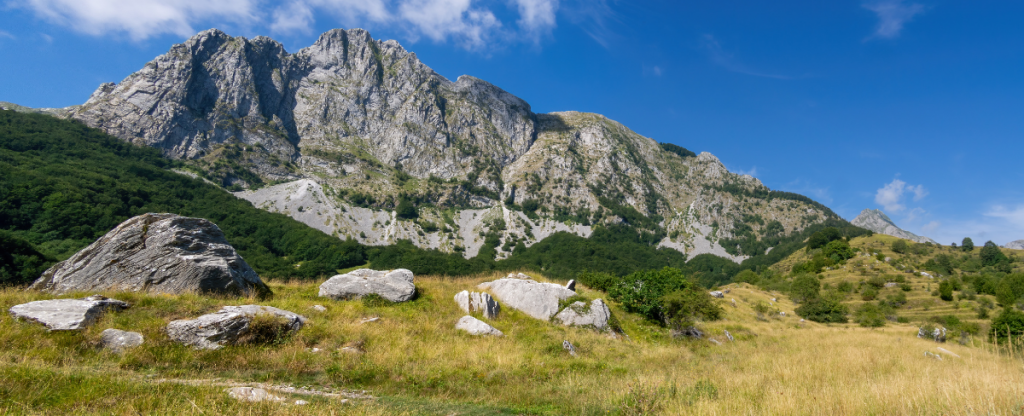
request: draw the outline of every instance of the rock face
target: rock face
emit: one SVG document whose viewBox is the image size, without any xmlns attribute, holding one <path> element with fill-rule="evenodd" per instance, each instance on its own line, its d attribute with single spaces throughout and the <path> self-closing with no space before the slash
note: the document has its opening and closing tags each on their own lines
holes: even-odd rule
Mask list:
<svg viewBox="0 0 1024 416">
<path fill-rule="evenodd" d="M 1024 250 L 1024 240 L 1017 240 L 1007 243 L 1003 248 L 1019 250 Z"/>
<path fill-rule="evenodd" d="M 455 329 L 465 331 L 472 335 L 482 335 L 503 336 L 503 333 L 490 325 L 471 316 L 467 315 L 463 317 L 455 324 Z"/>
<path fill-rule="evenodd" d="M 29 287 L 57 294 L 75 291 L 144 291 L 175 294 L 197 292 L 244 295 L 264 293 L 270 291 L 259 277 L 226 240 L 222 231 L 213 223 L 204 219 L 183 217 L 172 214 L 144 214 L 127 220 L 89 246 L 64 261 L 54 265 Z"/>
<path fill-rule="evenodd" d="M 122 301 L 107 298 L 97 295 L 81 299 L 60 299 L 36 301 L 14 306 L 8 311 L 14 318 L 31 320 L 41 323 L 51 330 L 74 330 L 83 329 L 93 324 L 106 312 L 111 310 L 116 311 L 127 309 L 130 305 Z"/>
<path fill-rule="evenodd" d="M 104 330 L 101 334 L 100 345 L 104 348 L 108 349 L 116 353 L 121 353 L 128 349 L 134 348 L 143 344 L 144 338 L 142 334 L 135 332 L 130 332 L 111 328 Z"/>
<path fill-rule="evenodd" d="M 658 245 L 681 251 L 690 257 L 707 252 L 737 261 L 766 251 L 743 253 L 731 239 L 786 234 L 837 216 L 825 207 L 780 192 L 766 198 L 770 191 L 756 178 L 731 172 L 710 153 L 693 154 L 680 148 L 665 147 L 602 115 L 574 112 L 535 114 L 527 102 L 483 80 L 464 75 L 453 82 L 433 71 L 395 41 L 377 41 L 361 28 L 325 32 L 313 45 L 291 54 L 273 39 L 233 37 L 218 30 L 207 30 L 172 48 L 120 82 L 101 84 L 84 105 L 50 112 L 73 118 L 130 142 L 157 148 L 170 157 L 190 161 L 222 184 L 252 189 L 265 182 L 285 182 L 238 195 L 265 209 L 287 214 L 314 227 L 371 245 L 391 244 L 406 238 L 418 246 L 475 256 L 483 242 L 479 232 L 498 232 L 506 242 L 514 234 L 528 246 L 560 230 L 588 238 L 592 223 L 617 224 L 623 218 L 598 215 L 610 194 L 648 218 L 664 218 L 644 227 L 676 238 L 664 238 Z M 421 210 L 431 224 L 441 224 L 445 209 L 456 208 L 454 224 L 448 222 L 449 233 L 422 227 L 423 222 L 395 219 L 392 209 L 399 193 L 412 193 L 436 206 Z M 505 199 L 518 204 L 533 200 L 545 206 L 538 219 L 503 208 Z M 308 190 L 311 182 L 315 187 L 308 200 L 285 197 Z M 570 224 L 554 217 L 557 211 L 579 218 Z M 755 215 L 772 221 L 743 221 Z M 497 257 L 510 255 L 499 245 Z M 604 198 L 592 189 L 603 189 Z"/>
<path fill-rule="evenodd" d="M 489 294 L 476 292 L 462 291 L 455 295 L 454 300 L 464 312 L 469 313 L 474 311 L 481 312 L 485 318 L 490 319 L 496 318 L 500 312 L 500 305 Z"/>
<path fill-rule="evenodd" d="M 877 233 L 888 235 L 903 239 L 914 241 L 920 243 L 930 242 L 934 244 L 935 241 L 927 237 L 919 236 L 904 230 L 895 225 L 891 219 L 881 211 L 876 209 L 865 209 L 850 223 Z"/>
<path fill-rule="evenodd" d="M 491 291 L 505 306 L 519 310 L 536 319 L 549 320 L 559 311 L 559 301 L 574 296 L 576 293 L 559 285 L 550 283 L 542 283 L 531 280 L 512 278 L 503 278 L 493 281 L 480 284 L 478 288 Z"/>
<path fill-rule="evenodd" d="M 611 316 L 608 306 L 604 303 L 602 299 L 597 299 L 588 304 L 578 301 L 573 303 L 554 316 L 554 320 L 560 322 L 564 325 L 569 326 L 574 326 L 591 327 L 597 330 L 605 330 L 609 328 L 608 322 Z"/>
<path fill-rule="evenodd" d="M 217 312 L 212 314 L 203 315 L 194 320 L 177 320 L 169 323 L 166 330 L 169 337 L 174 341 L 200 349 L 219 349 L 226 345 L 235 345 L 241 343 L 252 329 L 250 325 L 258 315 L 268 315 L 278 318 L 283 332 L 293 332 L 298 330 L 306 323 L 306 318 L 300 315 L 273 307 L 257 305 L 244 305 L 242 306 L 226 306 Z"/>
<path fill-rule="evenodd" d="M 332 277 L 320 286 L 319 296 L 341 300 L 356 299 L 369 294 L 376 294 L 392 302 L 404 302 L 412 299 L 416 291 L 413 273 L 406 269 L 399 269 L 388 271 L 377 271 L 369 269 L 361 269 L 348 273 Z"/>
</svg>

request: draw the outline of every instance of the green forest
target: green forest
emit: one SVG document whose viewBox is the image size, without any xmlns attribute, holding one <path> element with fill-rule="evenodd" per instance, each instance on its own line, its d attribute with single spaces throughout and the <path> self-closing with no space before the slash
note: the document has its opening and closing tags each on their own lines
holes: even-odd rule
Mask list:
<svg viewBox="0 0 1024 416">
<path fill-rule="evenodd" d="M 209 219 L 223 230 L 228 240 L 262 277 L 309 279 L 328 277 L 338 270 L 368 264 L 377 269 L 408 268 L 415 273 L 457 276 L 497 270 L 535 270 L 557 279 L 571 279 L 588 270 L 620 277 L 639 271 L 675 267 L 708 287 L 726 283 L 739 271 L 763 268 L 806 246 L 804 241 L 813 233 L 827 227 L 836 227 L 850 238 L 867 232 L 840 220 L 830 220 L 788 236 L 774 235 L 764 243 L 749 235 L 742 244 L 758 246 L 768 243 L 775 247 L 769 254 L 759 254 L 739 264 L 710 254 L 699 255 L 687 263 L 685 254 L 669 249 L 657 249 L 657 241 L 641 228 L 645 223 L 597 226 L 590 239 L 559 232 L 532 246 L 516 245 L 510 258 L 493 261 L 500 241 L 497 234 L 488 235 L 478 256 L 467 260 L 460 254 L 420 249 L 405 241 L 386 247 L 369 247 L 331 237 L 286 216 L 261 210 L 215 186 L 170 170 L 187 168 L 183 163 L 164 158 L 158 150 L 132 145 L 74 121 L 63 120 L 44 115 L 0 111 L 0 283 L 23 284 L 36 279 L 46 268 L 80 250 L 128 218 L 148 212 L 166 212 Z"/>
</svg>

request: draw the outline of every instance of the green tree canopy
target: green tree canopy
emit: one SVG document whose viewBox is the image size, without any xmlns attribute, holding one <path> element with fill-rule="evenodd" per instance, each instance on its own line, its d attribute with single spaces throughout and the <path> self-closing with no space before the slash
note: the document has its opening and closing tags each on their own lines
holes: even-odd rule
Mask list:
<svg viewBox="0 0 1024 416">
<path fill-rule="evenodd" d="M 842 234 L 838 228 L 832 227 L 827 227 L 811 235 L 808 241 L 807 249 L 812 250 L 826 246 L 829 242 L 841 239 L 842 238 Z"/>
<path fill-rule="evenodd" d="M 974 244 L 971 238 L 969 237 L 965 237 L 962 241 L 961 246 L 961 250 L 965 252 L 969 252 L 974 250 Z"/>
<path fill-rule="evenodd" d="M 795 303 L 804 303 L 818 298 L 820 290 L 820 281 L 816 275 L 812 274 L 801 274 L 794 278 L 791 287 L 791 296 Z"/>
<path fill-rule="evenodd" d="M 980 257 L 984 266 L 994 266 L 1002 263 L 1009 262 L 1009 260 L 997 245 L 991 241 L 987 241 L 979 252 Z"/>
<path fill-rule="evenodd" d="M 834 262 L 838 262 L 844 260 L 854 257 L 854 252 L 849 243 L 843 240 L 835 240 L 828 242 L 823 250 L 824 256 L 830 259 Z"/>
</svg>

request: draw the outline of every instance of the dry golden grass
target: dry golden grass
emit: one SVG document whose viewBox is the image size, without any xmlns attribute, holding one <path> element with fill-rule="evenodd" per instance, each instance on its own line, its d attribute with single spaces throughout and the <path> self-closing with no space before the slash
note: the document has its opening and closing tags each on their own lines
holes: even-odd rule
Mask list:
<svg viewBox="0 0 1024 416">
<path fill-rule="evenodd" d="M 462 315 L 451 297 L 497 275 L 455 280 L 427 276 L 416 278 L 421 297 L 405 304 L 371 308 L 358 301 L 338 302 L 317 298 L 317 284 L 270 282 L 276 296 L 260 303 L 305 314 L 311 324 L 279 345 L 231 347 L 218 351 L 197 351 L 172 344 L 161 331 L 168 320 L 194 317 L 225 305 L 253 302 L 247 299 L 119 293 L 107 295 L 132 302 L 134 308 L 104 317 L 96 326 L 77 334 L 48 333 L 35 324 L 0 317 L 0 413 L 149 414 L 593 414 L 657 414 L 1010 414 L 1024 410 L 1024 367 L 1020 359 L 1001 356 L 984 348 L 940 345 L 963 358 L 942 355 L 941 361 L 923 356 L 941 346 L 915 337 L 916 327 L 897 325 L 871 331 L 851 325 L 827 326 L 801 321 L 792 314 L 794 305 L 780 295 L 762 292 L 748 285 L 730 285 L 724 304 L 727 319 L 702 325 L 711 340 L 674 341 L 664 329 L 641 320 L 610 303 L 628 338 L 541 322 L 506 308 L 493 324 L 507 335 L 502 338 L 476 338 L 452 329 Z M 333 389 L 365 389 L 379 398 L 340 404 L 338 399 L 294 396 L 311 402 L 306 406 L 238 403 L 226 397 L 222 386 L 157 383 L 163 378 L 236 380 Z M 92 344 L 106 327 L 143 332 L 146 345 L 120 356 L 96 349 Z M 44 294 L 7 289 L 0 292 L 0 308 L 48 297 Z M 787 313 L 758 319 L 751 305 L 776 297 L 775 307 Z M 573 359 L 560 348 L 566 338 L 577 346 L 581 356 Z M 346 345 L 363 349 L 364 354 L 340 352 Z M 581 288 L 582 295 L 595 299 L 603 294 Z M 325 313 L 309 309 L 315 303 L 329 307 Z M 364 318 L 381 317 L 376 323 L 360 324 Z M 723 334 L 727 329 L 737 340 L 729 343 Z"/>
</svg>

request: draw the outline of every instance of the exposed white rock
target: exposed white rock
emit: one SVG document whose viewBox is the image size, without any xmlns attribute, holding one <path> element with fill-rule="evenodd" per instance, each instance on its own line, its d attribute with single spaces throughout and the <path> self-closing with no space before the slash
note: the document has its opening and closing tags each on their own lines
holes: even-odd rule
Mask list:
<svg viewBox="0 0 1024 416">
<path fill-rule="evenodd" d="M 283 402 L 285 399 L 279 396 L 273 394 L 262 388 L 248 387 L 233 387 L 225 390 L 230 398 L 247 402 L 262 402 L 266 401 L 273 402 Z"/>
<path fill-rule="evenodd" d="M 319 296 L 340 300 L 357 299 L 369 294 L 376 294 L 392 302 L 404 302 L 412 299 L 416 291 L 413 273 L 406 269 L 399 269 L 387 271 L 377 271 L 369 269 L 361 269 L 332 277 L 320 286 Z"/>
<path fill-rule="evenodd" d="M 227 241 L 222 231 L 213 223 L 204 219 L 183 217 L 173 214 L 154 214 L 150 213 L 131 218 L 68 259 L 53 266 L 29 287 L 57 294 L 78 291 L 144 291 L 175 294 L 201 292 L 236 294 L 254 294 L 268 290 L 260 278 Z"/>
<path fill-rule="evenodd" d="M 93 324 L 106 312 L 111 310 L 118 311 L 129 307 L 128 303 L 114 299 L 110 299 L 97 295 L 81 299 L 60 299 L 37 301 L 13 306 L 8 310 L 15 319 L 24 319 L 39 322 L 51 330 L 74 330 L 83 329 Z"/>
<path fill-rule="evenodd" d="M 549 320 L 559 311 L 559 301 L 574 296 L 576 293 L 560 285 L 516 278 L 504 278 L 480 284 L 478 288 L 490 291 L 507 307 L 519 310 L 536 319 Z"/>
<path fill-rule="evenodd" d="M 572 326 L 591 327 L 597 330 L 605 330 L 609 328 L 608 322 L 611 316 L 610 310 L 601 298 L 592 301 L 589 305 L 583 302 L 578 301 L 571 304 L 554 316 L 554 320 L 561 323 L 566 326 Z"/>
<path fill-rule="evenodd" d="M 503 336 L 503 333 L 490 325 L 480 320 L 468 315 L 463 317 L 455 324 L 455 329 L 465 331 L 472 335 L 482 335 Z"/>
<path fill-rule="evenodd" d="M 116 353 L 121 353 L 128 349 L 134 348 L 143 344 L 144 338 L 142 334 L 135 332 L 124 331 L 111 328 L 105 330 L 101 333 L 100 344 L 102 347 L 110 350 Z"/>
<path fill-rule="evenodd" d="M 173 340 L 182 344 L 191 346 L 197 349 L 219 349 L 226 345 L 235 345 L 250 329 L 250 324 L 257 315 L 270 315 L 279 319 L 283 330 L 289 332 L 298 331 L 306 323 L 306 318 L 295 313 L 268 306 L 256 305 L 244 305 L 242 306 L 226 306 L 217 312 L 201 316 L 193 320 L 178 320 L 170 322 L 166 328 L 168 336 Z"/>
<path fill-rule="evenodd" d="M 724 298 L 724 293 L 720 291 L 712 291 L 708 293 L 713 297 L 718 298 Z"/>
<path fill-rule="evenodd" d="M 1024 250 L 1024 240 L 1017 240 L 1007 243 L 1003 248 L 1019 250 Z"/>
<path fill-rule="evenodd" d="M 500 305 L 492 298 L 490 294 L 477 292 L 462 291 L 455 295 L 454 300 L 464 312 L 469 313 L 476 311 L 482 313 L 485 318 L 490 319 L 496 318 L 500 312 Z"/>
</svg>

